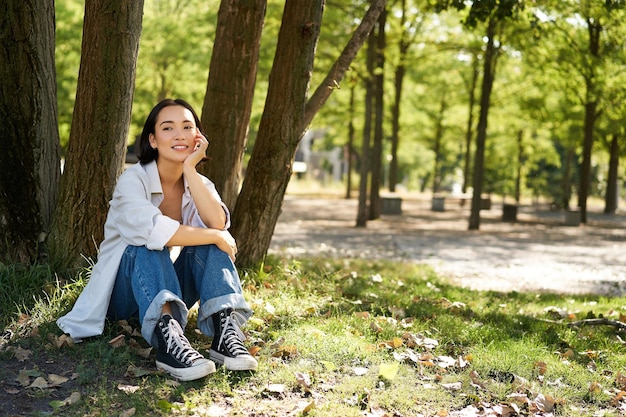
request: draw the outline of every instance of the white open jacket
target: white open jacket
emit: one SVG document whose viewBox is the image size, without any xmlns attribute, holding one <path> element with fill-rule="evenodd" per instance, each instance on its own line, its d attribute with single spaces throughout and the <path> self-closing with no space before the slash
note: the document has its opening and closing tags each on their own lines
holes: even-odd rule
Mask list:
<svg viewBox="0 0 626 417">
<path fill-rule="evenodd" d="M 130 167 L 120 176 L 114 191 L 104 228 L 104 239 L 100 246 L 97 262 L 94 266 L 89 280 L 70 312 L 57 320 L 57 325 L 76 342 L 85 338 L 102 334 L 112 291 L 123 254 L 127 246 L 144 246 L 152 250 L 162 250 L 180 226 L 179 222 L 162 214 L 158 207 L 164 199 L 156 161 L 143 165 L 138 163 Z M 183 224 L 198 227 L 207 227 L 201 220 L 185 179 L 184 180 L 185 189 L 182 201 Z M 201 176 L 204 183 L 218 201 L 221 199 L 213 183 L 205 177 Z M 226 206 L 222 203 L 227 216 L 226 229 L 230 226 L 230 215 Z"/>
</svg>

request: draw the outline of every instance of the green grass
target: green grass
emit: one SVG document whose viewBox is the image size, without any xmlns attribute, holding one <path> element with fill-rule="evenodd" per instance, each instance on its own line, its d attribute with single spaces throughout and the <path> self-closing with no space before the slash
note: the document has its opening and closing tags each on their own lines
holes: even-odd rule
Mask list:
<svg viewBox="0 0 626 417">
<path fill-rule="evenodd" d="M 104 336 L 70 347 L 55 348 L 60 333 L 53 320 L 69 308 L 86 281 L 86 270 L 70 281 L 60 281 L 45 267 L 2 269 L 0 277 L 3 290 L 1 312 L 5 341 L 0 347 L 0 379 L 15 390 L 7 400 L 31 402 L 30 415 L 132 415 L 208 415 L 257 416 L 307 415 L 312 416 L 360 416 L 369 415 L 414 416 L 455 415 L 476 407 L 478 415 L 503 415 L 502 407 L 513 407 L 522 415 L 538 415 L 546 403 L 555 416 L 622 416 L 626 406 L 619 393 L 626 388 L 626 347 L 614 326 L 567 326 L 570 321 L 598 317 L 618 320 L 626 311 L 626 299 L 594 296 L 561 296 L 552 294 L 477 292 L 451 286 L 427 267 L 413 264 L 381 261 L 313 259 L 288 260 L 271 258 L 257 270 L 242 273 L 246 296 L 255 313 L 246 327 L 250 345 L 258 348 L 259 370 L 254 373 L 235 373 L 221 369 L 204 380 L 180 384 L 154 370 L 153 358 L 142 358 L 136 350 L 147 346 L 141 337 L 128 334 L 119 323 L 108 323 Z M 31 371 L 30 384 L 38 372 L 49 380 L 50 373 L 65 376 L 69 380 L 52 388 L 30 388 L 15 383 L 18 370 Z M 199 350 L 208 348 L 209 340 L 193 332 L 194 316 L 186 333 Z M 125 345 L 115 348 L 107 342 L 119 334 L 124 334 Z M 17 347 L 32 353 L 25 361 L 19 363 Z M 73 392 L 80 393 L 80 400 L 63 402 Z"/>
</svg>

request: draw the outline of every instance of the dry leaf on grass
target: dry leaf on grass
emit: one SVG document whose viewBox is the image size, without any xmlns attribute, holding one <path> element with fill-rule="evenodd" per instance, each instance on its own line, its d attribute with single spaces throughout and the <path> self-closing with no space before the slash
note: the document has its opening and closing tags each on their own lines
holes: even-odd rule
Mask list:
<svg viewBox="0 0 626 417">
<path fill-rule="evenodd" d="M 24 362 L 27 360 L 29 360 L 32 355 L 32 351 L 30 350 L 24 349 L 18 346 L 19 347 L 9 347 L 8 346 L 7 351 L 13 352 L 14 358 L 20 362 Z"/>
<path fill-rule="evenodd" d="M 118 383 L 117 389 L 128 394 L 130 394 L 134 393 L 140 389 L 140 387 L 135 385 L 119 384 Z"/>
<path fill-rule="evenodd" d="M 113 348 L 117 348 L 121 347 L 125 345 L 125 336 L 122 334 L 119 335 L 112 339 L 108 342 Z"/>
<path fill-rule="evenodd" d="M 296 380 L 298 384 L 305 392 L 309 392 L 311 387 L 311 382 L 309 374 L 297 372 L 295 374 Z"/>
</svg>

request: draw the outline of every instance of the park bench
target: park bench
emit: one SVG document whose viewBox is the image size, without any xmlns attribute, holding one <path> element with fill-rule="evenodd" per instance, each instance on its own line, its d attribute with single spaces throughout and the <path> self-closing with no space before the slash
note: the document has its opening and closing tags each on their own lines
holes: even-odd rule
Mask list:
<svg viewBox="0 0 626 417">
<path fill-rule="evenodd" d="M 437 194 L 432 197 L 431 209 L 432 211 L 443 212 L 446 210 L 446 203 L 457 204 L 460 208 L 471 204 L 472 195 L 468 194 Z M 481 210 L 487 210 L 491 209 L 491 197 L 482 197 L 481 200 Z"/>
</svg>

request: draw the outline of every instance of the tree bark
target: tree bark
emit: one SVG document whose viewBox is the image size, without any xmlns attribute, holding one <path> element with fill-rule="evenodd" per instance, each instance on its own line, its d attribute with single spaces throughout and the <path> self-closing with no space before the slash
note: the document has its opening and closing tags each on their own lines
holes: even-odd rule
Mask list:
<svg viewBox="0 0 626 417">
<path fill-rule="evenodd" d="M 444 131 L 444 116 L 447 109 L 446 94 L 445 90 L 441 98 L 439 111 L 436 116 L 435 125 L 435 133 L 433 151 L 435 155 L 433 170 L 433 194 L 437 193 L 441 190 L 442 171 L 441 167 L 442 163 L 442 146 Z"/>
<path fill-rule="evenodd" d="M 395 192 L 399 179 L 398 156 L 399 141 L 400 121 L 400 110 L 402 98 L 403 83 L 406 72 L 406 66 L 405 62 L 410 43 L 406 38 L 406 31 L 404 30 L 406 22 L 406 0 L 402 0 L 401 5 L 400 27 L 403 28 L 400 41 L 399 39 L 398 50 L 399 55 L 398 60 L 394 75 L 394 101 L 392 105 L 392 130 L 390 138 L 391 146 L 391 156 L 389 165 L 388 186 L 390 192 Z"/>
<path fill-rule="evenodd" d="M 465 140 L 465 155 L 463 172 L 464 176 L 462 188 L 462 192 L 466 194 L 471 178 L 470 179 L 471 163 L 471 150 L 474 122 L 474 109 L 476 98 L 475 90 L 478 82 L 479 72 L 479 60 L 477 54 L 473 52 L 472 57 L 472 74 L 470 84 L 468 90 L 469 99 L 468 106 L 468 116 Z"/>
<path fill-rule="evenodd" d="M 345 153 L 347 156 L 346 191 L 345 198 L 350 200 L 352 192 L 352 182 L 353 160 L 353 153 L 355 130 L 354 124 L 355 94 L 355 85 L 352 85 L 350 89 L 349 111 L 348 134 L 348 141 L 346 147 Z"/>
<path fill-rule="evenodd" d="M 591 158 L 594 140 L 594 133 L 598 102 L 595 90 L 595 70 L 593 61 L 589 69 L 589 74 L 585 75 L 586 96 L 585 105 L 583 151 L 580 172 L 580 177 L 578 205 L 580 209 L 581 219 L 581 223 L 587 224 L 587 201 L 591 179 Z M 596 20 L 588 19 L 587 24 L 589 40 L 589 52 L 594 61 L 600 57 L 600 39 L 603 29 L 602 25 Z"/>
<path fill-rule="evenodd" d="M 478 230 L 480 226 L 480 210 L 484 171 L 484 161 L 485 145 L 487 133 L 488 117 L 491 93 L 495 76 L 495 65 L 497 54 L 497 49 L 494 42 L 496 33 L 496 23 L 495 18 L 491 18 L 487 24 L 487 42 L 484 56 L 483 69 L 483 79 L 481 92 L 479 122 L 478 120 L 473 176 L 473 190 L 471 210 L 469 222 L 469 230 Z"/>
<path fill-rule="evenodd" d="M 92 257 L 96 255 L 96 245 L 103 239 L 103 226 L 115 183 L 122 170 L 130 121 L 135 75 L 135 68 L 142 23 L 143 0 L 132 1 L 118 0 L 87 0 L 85 4 L 85 14 L 80 68 L 79 72 L 75 106 L 64 172 L 61 181 L 60 202 L 56 211 L 51 244 L 51 256 L 53 261 L 65 266 L 71 266 L 81 261 L 81 256 Z"/>
<path fill-rule="evenodd" d="M 518 132 L 517 140 L 518 150 L 515 183 L 514 198 L 517 204 L 520 204 L 521 194 L 522 170 L 524 159 L 523 136 L 523 131 L 521 128 Z"/>
<path fill-rule="evenodd" d="M 611 139 L 609 152 L 610 156 L 607 183 L 607 187 L 605 197 L 605 203 L 604 214 L 615 214 L 617 210 L 618 194 L 619 152 L 619 134 L 613 134 Z"/>
<path fill-rule="evenodd" d="M 0 119 L 2 123 L 3 150 L 0 154 L 0 260 L 10 262 L 31 263 L 44 260 L 43 242 L 49 232 L 58 190 L 60 171 L 60 151 L 56 97 L 55 46 L 55 20 L 54 2 L 50 0 L 6 0 L 0 3 Z"/>
<path fill-rule="evenodd" d="M 313 68 L 314 54 L 320 31 L 324 0 L 286 0 L 273 66 L 270 75 L 265 108 L 260 123 L 257 137 L 240 194 L 235 204 L 232 231 L 238 242 L 238 264 L 250 266 L 261 260 L 269 247 L 274 228 L 279 215 L 283 197 L 292 172 L 292 166 L 297 146 L 304 133 L 302 128 L 307 92 Z"/>
<path fill-rule="evenodd" d="M 267 0 L 222 0 L 218 14 L 217 27 L 201 121 L 206 134 L 211 143 L 208 155 L 209 162 L 200 166 L 201 172 L 213 181 L 227 206 L 233 209 L 240 186 L 242 162 L 247 140 L 260 46 L 261 34 L 266 10 Z"/>
<path fill-rule="evenodd" d="M 375 52 L 376 66 L 374 78 L 375 106 L 374 142 L 372 152 L 372 156 L 370 193 L 369 220 L 374 220 L 380 218 L 381 214 L 381 203 L 380 190 L 382 182 L 382 171 L 383 143 L 384 135 L 383 131 L 384 119 L 384 76 L 386 40 L 385 36 L 386 18 L 386 11 L 384 8 L 378 19 L 376 38 L 376 47 Z"/>
<path fill-rule="evenodd" d="M 365 91 L 364 108 L 364 112 L 363 116 L 364 120 L 361 150 L 361 162 L 359 170 L 360 173 L 358 203 L 356 223 L 356 227 L 366 227 L 368 218 L 367 190 L 371 168 L 371 152 L 370 145 L 372 133 L 372 126 L 373 114 L 372 110 L 374 98 L 374 86 L 373 77 L 375 58 L 375 33 L 373 30 L 368 37 L 368 43 L 366 63 L 367 71 L 364 81 Z"/>
</svg>

